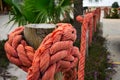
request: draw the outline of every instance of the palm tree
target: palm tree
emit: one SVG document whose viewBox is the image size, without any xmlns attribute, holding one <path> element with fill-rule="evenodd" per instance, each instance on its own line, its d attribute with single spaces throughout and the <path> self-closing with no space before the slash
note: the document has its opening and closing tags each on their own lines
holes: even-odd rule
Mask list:
<svg viewBox="0 0 120 80">
<path fill-rule="evenodd" d="M 71 1 L 69 0 L 5 0 L 9 5 L 10 3 L 11 9 L 11 11 L 12 17 L 11 17 L 9 22 L 14 21 L 14 22 L 20 24 L 18 25 L 34 24 L 36 24 L 34 25 L 27 25 L 27 27 L 25 27 L 24 34 L 25 38 L 31 46 L 32 46 L 37 49 L 37 48 L 42 41 L 42 39 L 54 29 L 53 26 L 49 29 L 44 28 L 44 26 L 43 25 L 41 26 L 42 28 L 38 30 L 40 31 L 33 30 L 33 27 L 37 26 L 35 25 L 37 24 L 44 24 L 42 23 L 50 24 L 48 23 L 56 24 L 56 23 L 64 21 L 64 16 L 67 16 L 67 18 L 71 15 L 69 14 L 72 8 L 71 7 Z M 60 18 L 62 17 L 63 19 Z M 51 25 L 46 25 L 49 26 Z M 31 28 L 32 26 L 32 29 L 29 28 Z M 38 32 L 40 33 L 37 33 Z"/>
<path fill-rule="evenodd" d="M 70 5 L 71 5 L 71 1 L 69 0 L 4 0 L 11 6 L 12 10 L 11 8 L 11 13 L 13 16 L 10 21 L 10 22 L 13 21 L 18 22 L 20 26 L 21 25 L 24 25 L 28 23 L 56 23 L 61 22 L 61 15 L 63 18 L 65 14 L 70 13 L 71 9 L 72 9 Z"/>
<path fill-rule="evenodd" d="M 81 28 L 81 24 L 80 23 L 76 21 L 76 17 L 79 15 L 83 15 L 83 0 L 74 0 L 74 23 L 73 24 L 77 31 L 77 40 L 81 39 L 80 38 Z"/>
</svg>

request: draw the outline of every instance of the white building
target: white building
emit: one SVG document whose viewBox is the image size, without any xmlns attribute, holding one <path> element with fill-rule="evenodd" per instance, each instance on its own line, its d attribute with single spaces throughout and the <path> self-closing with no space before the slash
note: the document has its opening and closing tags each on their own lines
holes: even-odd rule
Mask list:
<svg viewBox="0 0 120 80">
<path fill-rule="evenodd" d="M 84 8 L 86 6 L 92 7 L 101 6 L 102 7 L 103 5 L 103 7 L 107 6 L 111 6 L 113 2 L 118 2 L 119 6 L 120 4 L 120 0 L 100 0 L 99 2 L 95 2 L 95 0 L 92 1 L 94 2 L 90 2 L 90 0 L 83 0 L 83 4 Z"/>
</svg>

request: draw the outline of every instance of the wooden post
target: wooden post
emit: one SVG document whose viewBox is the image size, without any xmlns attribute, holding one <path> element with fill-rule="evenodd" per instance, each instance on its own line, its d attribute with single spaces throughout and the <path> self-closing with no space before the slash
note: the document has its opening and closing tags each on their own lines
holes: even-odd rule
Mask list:
<svg viewBox="0 0 120 80">
<path fill-rule="evenodd" d="M 54 24 L 27 24 L 29 25 L 25 25 L 24 34 L 25 39 L 28 43 L 28 44 L 34 48 L 35 49 L 37 49 L 42 41 L 45 37 L 47 35 L 53 31 L 55 29 L 56 25 Z M 57 73 L 55 75 L 55 80 L 62 80 L 63 76 L 61 72 Z"/>
<path fill-rule="evenodd" d="M 25 25 L 24 34 L 25 39 L 28 43 L 28 44 L 36 49 L 37 49 L 42 41 L 45 37 L 47 35 L 55 29 L 56 25 L 54 24 L 27 24 L 29 25 Z"/>
<path fill-rule="evenodd" d="M 3 12 L 3 4 L 2 0 L 0 0 L 0 2 L 1 12 Z"/>
</svg>

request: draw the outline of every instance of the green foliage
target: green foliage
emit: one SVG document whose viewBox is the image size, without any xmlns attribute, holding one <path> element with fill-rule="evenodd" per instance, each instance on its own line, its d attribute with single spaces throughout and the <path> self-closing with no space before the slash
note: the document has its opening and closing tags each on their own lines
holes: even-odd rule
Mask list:
<svg viewBox="0 0 120 80">
<path fill-rule="evenodd" d="M 63 17 L 64 19 L 65 14 L 70 13 L 71 9 L 72 9 L 70 5 L 71 5 L 71 1 L 69 0 L 22 0 L 24 1 L 18 0 L 19 1 L 15 0 L 5 0 L 11 7 L 11 13 L 13 16 L 10 21 L 10 22 L 13 21 L 18 22 L 20 26 L 21 25 L 24 25 L 28 23 L 54 23 L 61 22 L 61 17 Z"/>
<path fill-rule="evenodd" d="M 118 2 L 114 2 L 112 5 L 112 8 L 119 8 L 119 6 Z"/>
<path fill-rule="evenodd" d="M 19 25 L 23 25 L 27 23 L 27 21 L 23 13 L 22 7 L 22 3 L 23 4 L 21 0 L 5 0 L 5 2 L 11 6 L 10 19 L 8 23 L 12 22 L 13 20 L 14 22 L 14 24 L 18 22 Z"/>
<path fill-rule="evenodd" d="M 102 37 L 101 34 L 102 33 L 99 28 L 99 26 L 97 26 L 97 30 L 93 37 L 93 41 L 91 46 L 89 48 L 88 52 L 88 56 L 86 58 L 85 73 L 85 80 L 105 80 L 107 75 L 105 70 L 106 70 L 109 65 L 107 62 L 107 56 L 109 53 L 107 51 L 106 47 L 104 46 L 105 40 L 106 42 L 105 38 Z"/>
<path fill-rule="evenodd" d="M 110 18 L 119 18 L 119 16 L 117 8 L 112 8 L 110 12 Z"/>
<path fill-rule="evenodd" d="M 116 8 L 112 8 L 109 10 L 109 14 L 107 14 L 105 18 L 115 19 L 119 19 L 120 18 L 119 14 L 120 15 L 118 12 L 118 9 Z"/>
<path fill-rule="evenodd" d="M 110 11 L 110 16 L 109 14 L 110 18 L 114 18 L 113 19 L 115 18 L 119 18 L 118 9 L 116 9 L 120 7 L 119 6 L 118 2 L 114 2 L 112 5 L 112 7 Z"/>
<path fill-rule="evenodd" d="M 4 43 L 7 41 L 3 40 L 1 41 L 0 42 L 0 67 L 6 68 L 8 66 L 9 62 L 6 56 L 6 54 L 4 50 Z"/>
</svg>

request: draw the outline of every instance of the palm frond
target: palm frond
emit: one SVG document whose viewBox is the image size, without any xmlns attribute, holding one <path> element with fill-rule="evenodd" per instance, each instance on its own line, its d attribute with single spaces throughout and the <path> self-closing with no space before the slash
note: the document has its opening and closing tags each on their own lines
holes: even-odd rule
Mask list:
<svg viewBox="0 0 120 80">
<path fill-rule="evenodd" d="M 5 0 L 9 2 L 12 7 L 12 9 L 11 13 L 13 16 L 13 18 L 9 21 L 13 21 L 14 19 L 14 21 L 19 23 L 21 26 L 21 24 L 23 25 L 29 23 L 47 23 L 45 22 L 50 23 L 56 23 L 61 21 L 61 15 L 63 18 L 66 13 L 70 13 L 71 7 L 70 8 L 71 4 L 71 1 L 69 0 L 23 0 L 21 3 L 21 0 L 19 0 L 17 3 L 17 0 Z M 57 1 L 59 2 L 54 2 Z"/>
<path fill-rule="evenodd" d="M 13 21 L 15 22 L 13 23 L 18 23 L 20 25 L 25 25 L 26 24 L 26 20 L 23 14 L 22 9 L 22 4 L 21 0 L 5 0 L 11 7 L 10 15 L 12 15 L 12 17 L 10 19 L 8 23 L 12 22 Z"/>
</svg>

